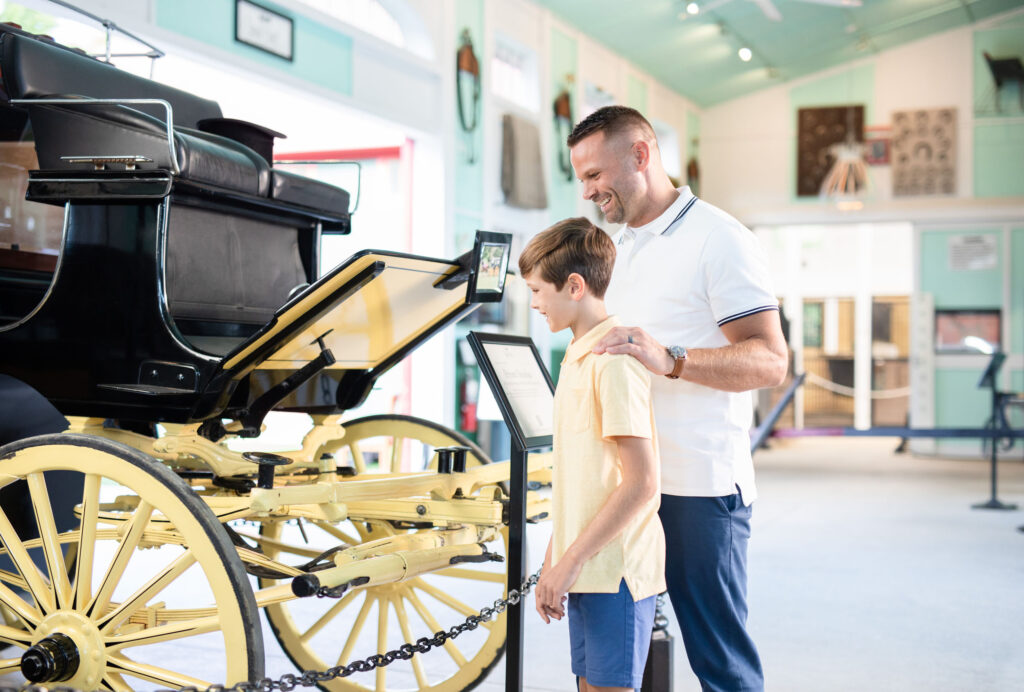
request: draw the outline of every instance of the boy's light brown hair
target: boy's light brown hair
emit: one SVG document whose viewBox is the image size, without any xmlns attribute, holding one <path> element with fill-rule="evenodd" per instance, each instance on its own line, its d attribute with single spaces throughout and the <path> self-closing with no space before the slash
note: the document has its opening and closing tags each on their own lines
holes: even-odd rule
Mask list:
<svg viewBox="0 0 1024 692">
<path fill-rule="evenodd" d="M 616 254 L 615 246 L 608 234 L 584 217 L 578 217 L 563 220 L 542 231 L 531 239 L 519 257 L 519 268 L 522 275 L 526 277 L 536 273 L 543 280 L 554 285 L 559 291 L 563 288 L 570 274 L 577 273 L 583 277 L 592 295 L 600 299 L 604 296 L 610 280 Z"/>
</svg>

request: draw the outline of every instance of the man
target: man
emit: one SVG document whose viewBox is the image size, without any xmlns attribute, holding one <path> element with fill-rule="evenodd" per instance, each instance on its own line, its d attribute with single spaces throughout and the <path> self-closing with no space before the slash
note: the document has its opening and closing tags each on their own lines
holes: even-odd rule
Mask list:
<svg viewBox="0 0 1024 692">
<path fill-rule="evenodd" d="M 626 353 L 638 359 L 653 375 L 652 391 L 662 464 L 662 500 L 659 512 L 667 539 L 666 574 L 668 591 L 681 628 L 690 664 L 705 690 L 762 690 L 763 678 L 758 652 L 746 629 L 746 557 L 751 509 L 756 493 L 749 446 L 750 390 L 779 385 L 785 377 L 788 360 L 775 295 L 771 292 L 762 253 L 752 233 L 724 212 L 694 197 L 686 187 L 675 190 L 664 170 L 653 128 L 636 110 L 619 106 L 602 107 L 577 125 L 567 140 L 575 173 L 583 185 L 583 196 L 598 205 L 608 222 L 627 224 L 615 237 L 617 259 L 607 296 L 608 310 L 634 326 L 613 328 L 594 348 L 594 353 Z"/>
</svg>

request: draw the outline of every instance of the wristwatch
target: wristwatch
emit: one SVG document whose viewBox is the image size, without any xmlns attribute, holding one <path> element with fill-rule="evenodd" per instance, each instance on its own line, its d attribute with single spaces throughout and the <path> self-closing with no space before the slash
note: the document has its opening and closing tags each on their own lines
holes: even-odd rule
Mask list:
<svg viewBox="0 0 1024 692">
<path fill-rule="evenodd" d="M 665 376 L 670 379 L 677 379 L 681 376 L 687 355 L 687 348 L 673 345 L 666 348 L 668 353 L 674 360 L 674 365 L 672 371 Z"/>
</svg>

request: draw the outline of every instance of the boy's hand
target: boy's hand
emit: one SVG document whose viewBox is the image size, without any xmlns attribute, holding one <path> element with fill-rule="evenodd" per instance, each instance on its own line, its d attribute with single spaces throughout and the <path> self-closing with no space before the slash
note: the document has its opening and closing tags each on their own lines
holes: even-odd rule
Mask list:
<svg viewBox="0 0 1024 692">
<path fill-rule="evenodd" d="M 627 354 L 637 359 L 652 373 L 656 375 L 666 375 L 672 372 L 675 362 L 673 358 L 667 352 L 666 348 L 643 330 L 637 327 L 614 327 L 592 349 L 593 353 Z"/>
<path fill-rule="evenodd" d="M 543 570 L 535 591 L 538 611 L 547 624 L 551 617 L 559 621 L 565 614 L 564 604 L 567 598 L 568 589 L 574 584 L 582 568 L 582 564 L 564 557 L 560 562 Z"/>
</svg>

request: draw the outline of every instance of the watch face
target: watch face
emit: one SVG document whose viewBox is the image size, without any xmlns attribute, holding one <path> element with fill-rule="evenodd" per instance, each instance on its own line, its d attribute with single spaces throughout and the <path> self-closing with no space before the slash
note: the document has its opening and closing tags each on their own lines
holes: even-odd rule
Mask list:
<svg viewBox="0 0 1024 692">
<path fill-rule="evenodd" d="M 683 347 L 679 346 L 671 346 L 667 349 L 672 358 L 685 358 L 687 354 L 687 350 Z"/>
</svg>

